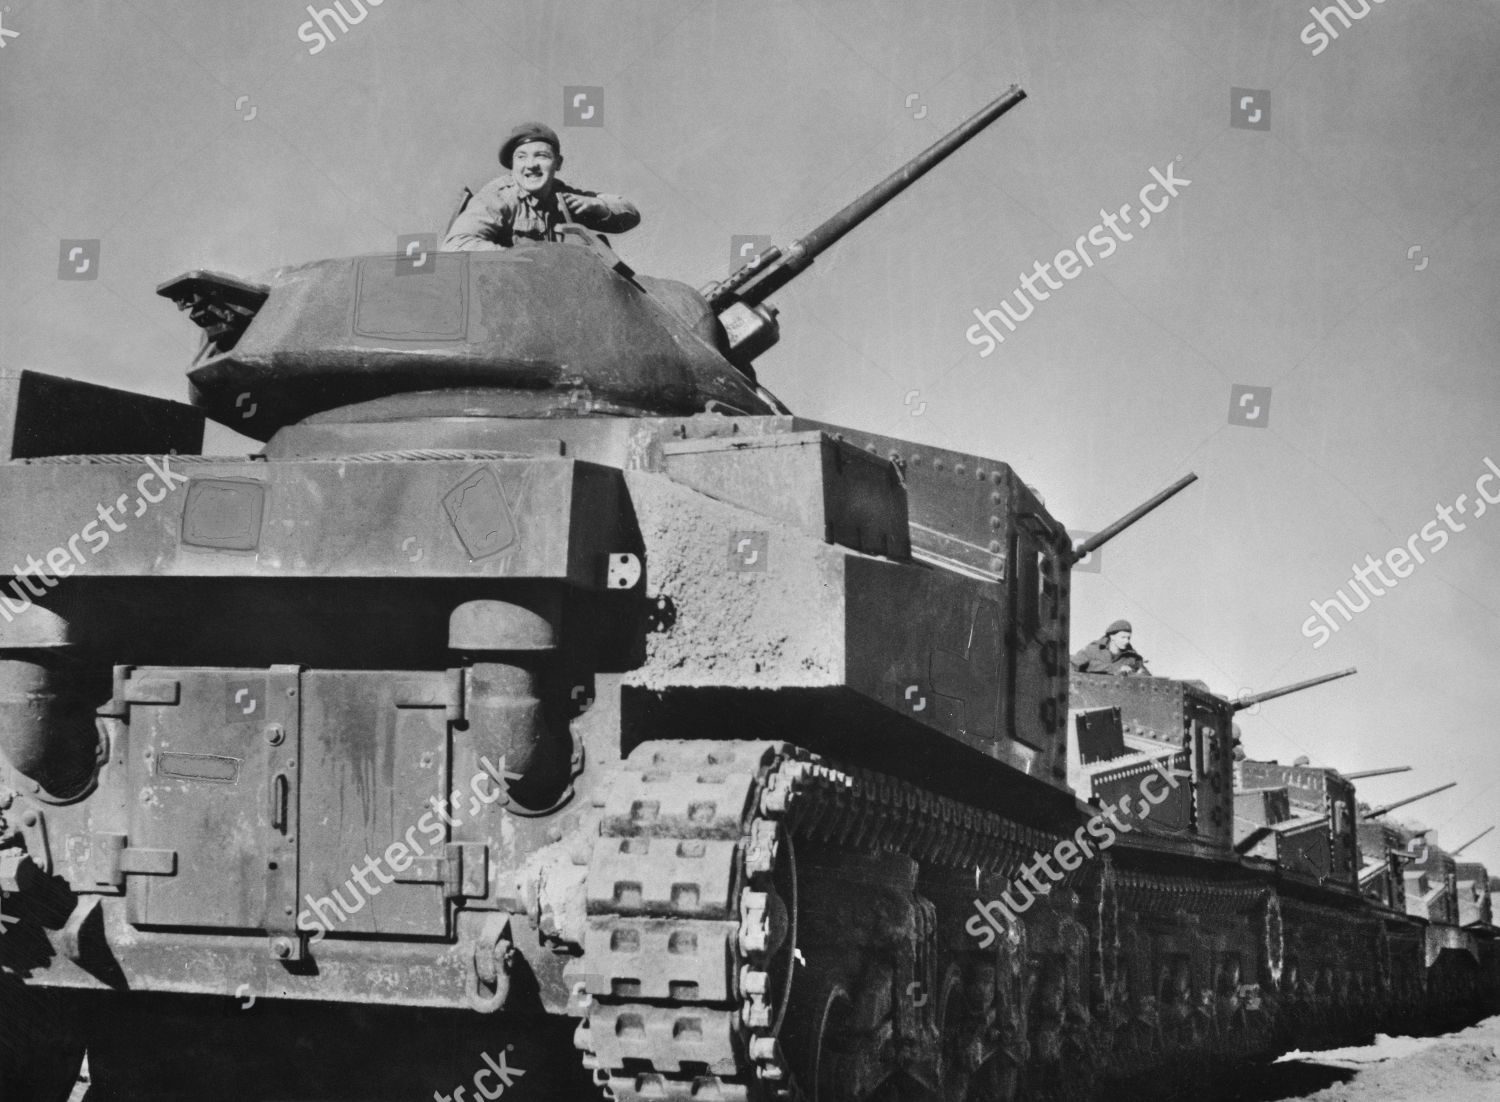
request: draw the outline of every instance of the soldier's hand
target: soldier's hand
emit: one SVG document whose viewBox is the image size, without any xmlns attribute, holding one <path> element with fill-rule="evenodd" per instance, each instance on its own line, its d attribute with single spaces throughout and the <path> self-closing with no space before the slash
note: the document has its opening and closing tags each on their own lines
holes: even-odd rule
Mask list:
<svg viewBox="0 0 1500 1102">
<path fill-rule="evenodd" d="M 596 198 L 572 193 L 560 193 L 559 199 L 566 210 L 573 216 L 598 217 L 607 213 L 606 205 Z"/>
</svg>

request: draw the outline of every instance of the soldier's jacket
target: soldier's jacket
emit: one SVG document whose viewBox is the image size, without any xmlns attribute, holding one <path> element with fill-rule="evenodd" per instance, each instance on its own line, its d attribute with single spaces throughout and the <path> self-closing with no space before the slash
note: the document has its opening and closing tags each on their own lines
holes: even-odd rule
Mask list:
<svg viewBox="0 0 1500 1102">
<path fill-rule="evenodd" d="M 1129 645 L 1117 656 L 1111 655 L 1106 639 L 1093 641 L 1071 657 L 1073 670 L 1088 673 L 1131 674 L 1150 674 L 1143 657 Z"/>
<path fill-rule="evenodd" d="M 602 194 L 575 188 L 556 178 L 546 200 L 540 200 L 522 188 L 512 175 L 507 174 L 492 180 L 476 193 L 452 224 L 442 245 L 443 250 L 480 250 L 510 247 L 517 239 L 554 240 L 553 228 L 560 223 L 572 221 L 601 232 L 623 232 L 636 226 L 640 220 L 639 212 L 631 202 L 617 195 Z M 557 196 L 561 192 L 597 198 L 609 209 L 604 216 L 572 215 L 560 207 Z"/>
</svg>

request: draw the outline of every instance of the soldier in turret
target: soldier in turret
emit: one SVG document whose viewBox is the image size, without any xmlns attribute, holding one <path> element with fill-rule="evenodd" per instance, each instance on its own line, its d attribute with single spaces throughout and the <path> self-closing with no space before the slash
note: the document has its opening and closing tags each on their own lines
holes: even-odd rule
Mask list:
<svg viewBox="0 0 1500 1102">
<path fill-rule="evenodd" d="M 1075 654 L 1072 659 L 1072 668 L 1079 672 L 1124 675 L 1137 674 L 1151 676 L 1144 659 L 1131 645 L 1132 627 L 1128 621 L 1118 620 L 1110 624 L 1101 638 L 1092 642 Z"/>
<path fill-rule="evenodd" d="M 442 247 L 446 251 L 510 248 L 517 240 L 556 241 L 555 227 L 570 221 L 601 232 L 618 233 L 634 228 L 641 220 L 637 208 L 623 197 L 576 189 L 556 177 L 563 164 L 559 138 L 553 129 L 539 122 L 528 122 L 515 127 L 499 149 L 499 161 L 510 173 L 493 179 L 469 200 L 450 225 Z"/>
</svg>

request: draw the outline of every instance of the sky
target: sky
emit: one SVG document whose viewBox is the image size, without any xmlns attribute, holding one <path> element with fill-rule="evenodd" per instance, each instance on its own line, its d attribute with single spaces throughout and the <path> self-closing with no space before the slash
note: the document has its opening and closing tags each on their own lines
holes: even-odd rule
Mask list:
<svg viewBox="0 0 1500 1102">
<path fill-rule="evenodd" d="M 1500 1 L 1345 0 L 1350 15 L 1314 17 L 1306 2 L 891 0 L 384 1 L 319 45 L 306 4 L 287 0 L 8 0 L 0 16 L 0 369 L 33 369 L 181 399 L 198 332 L 153 287 L 192 267 L 250 276 L 315 258 L 392 251 L 398 235 L 442 230 L 459 191 L 500 173 L 494 151 L 512 124 L 536 117 L 559 128 L 569 183 L 629 196 L 644 222 L 613 244 L 636 270 L 699 284 L 725 275 L 736 234 L 790 241 L 1015 82 L 1030 98 L 781 291 L 782 343 L 757 362 L 761 379 L 798 414 L 1008 461 L 1071 530 L 1093 531 L 1189 470 L 1201 480 L 1103 551 L 1098 571 L 1073 575 L 1074 648 L 1124 616 L 1156 674 L 1198 679 L 1231 696 L 1357 665 L 1359 676 L 1265 705 L 1241 721 L 1250 756 L 1358 769 L 1410 764 L 1413 772 L 1361 782 L 1361 797 L 1380 804 L 1453 779 L 1460 785 L 1411 809 L 1450 846 L 1500 820 L 1500 508 L 1479 516 L 1477 482 L 1500 457 Z M 1353 569 L 1396 548 L 1380 596 L 1320 631 L 1310 604 L 1352 594 Z M 985 341 L 975 319 L 1008 299 L 1021 320 Z M 1500 831 L 1465 852 L 1500 873 Z M 215 429 L 208 450 L 239 453 L 251 443 Z M 1089 263 L 1058 258 L 1083 238 Z"/>
</svg>

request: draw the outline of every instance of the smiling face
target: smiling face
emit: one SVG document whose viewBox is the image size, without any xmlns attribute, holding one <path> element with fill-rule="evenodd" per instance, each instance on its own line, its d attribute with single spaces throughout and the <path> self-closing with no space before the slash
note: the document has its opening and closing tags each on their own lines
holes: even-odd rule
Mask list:
<svg viewBox="0 0 1500 1102">
<path fill-rule="evenodd" d="M 512 156 L 512 174 L 523 189 L 534 194 L 545 195 L 549 191 L 561 162 L 561 157 L 547 141 L 528 141 L 517 147 Z"/>
</svg>

